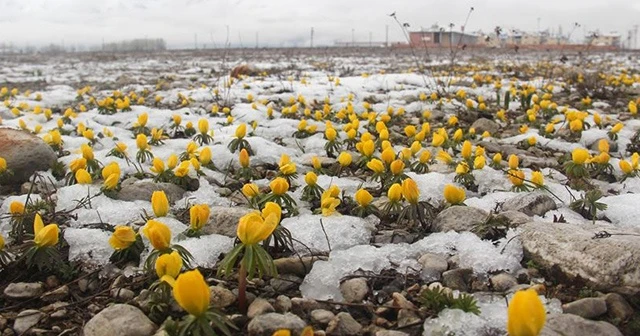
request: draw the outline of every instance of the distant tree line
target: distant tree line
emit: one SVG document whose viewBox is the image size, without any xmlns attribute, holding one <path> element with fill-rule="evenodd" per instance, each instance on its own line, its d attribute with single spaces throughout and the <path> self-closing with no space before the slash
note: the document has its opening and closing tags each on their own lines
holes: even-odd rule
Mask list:
<svg viewBox="0 0 640 336">
<path fill-rule="evenodd" d="M 166 42 L 162 39 L 135 39 L 131 40 L 127 40 L 123 41 L 104 44 L 102 49 L 105 51 L 119 52 L 124 51 L 162 51 L 166 50 Z"/>
<path fill-rule="evenodd" d="M 37 47 L 35 46 L 16 46 L 14 43 L 0 42 L 0 54 L 8 54 L 19 53 L 32 54 L 36 53 L 49 54 L 58 54 L 70 52 L 95 51 L 121 52 L 138 51 L 163 51 L 167 49 L 166 43 L 164 39 L 152 39 L 143 38 L 139 39 L 127 40 L 122 41 L 90 46 L 84 45 L 78 45 L 50 44 Z"/>
</svg>

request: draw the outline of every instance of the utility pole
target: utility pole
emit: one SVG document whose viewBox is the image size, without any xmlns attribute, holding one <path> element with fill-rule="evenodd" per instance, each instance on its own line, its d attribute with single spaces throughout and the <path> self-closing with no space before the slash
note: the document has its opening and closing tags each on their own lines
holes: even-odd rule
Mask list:
<svg viewBox="0 0 640 336">
<path fill-rule="evenodd" d="M 311 27 L 310 32 L 310 48 L 313 48 L 314 36 L 314 27 Z"/>
<path fill-rule="evenodd" d="M 385 31 L 386 29 L 385 36 L 385 46 L 388 47 L 389 47 L 389 25 L 386 25 Z"/>
<path fill-rule="evenodd" d="M 198 45 L 197 34 L 198 33 L 194 34 L 194 49 L 196 50 L 198 49 Z"/>
<path fill-rule="evenodd" d="M 640 27 L 636 24 L 635 26 L 634 24 L 634 49 L 638 49 L 638 27 Z"/>
<path fill-rule="evenodd" d="M 352 47 L 355 46 L 355 30 L 356 29 L 352 28 Z"/>
</svg>

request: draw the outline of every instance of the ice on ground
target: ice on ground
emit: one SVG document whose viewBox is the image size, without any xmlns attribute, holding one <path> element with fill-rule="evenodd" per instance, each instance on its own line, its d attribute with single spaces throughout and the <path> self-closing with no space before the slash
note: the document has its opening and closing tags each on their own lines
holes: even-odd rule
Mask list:
<svg viewBox="0 0 640 336">
<path fill-rule="evenodd" d="M 468 313 L 458 309 L 446 309 L 440 312 L 438 317 L 425 320 L 423 336 L 447 336 L 451 335 L 462 336 L 477 336 L 506 335 L 507 315 L 507 304 L 504 296 L 492 293 L 474 293 L 473 295 L 477 301 L 480 311 L 479 315 Z M 550 299 L 540 296 L 540 298 L 543 303 L 548 314 L 555 314 L 562 313 L 561 301 L 554 299 Z M 510 300 L 513 295 L 509 295 L 506 299 Z"/>
<path fill-rule="evenodd" d="M 444 200 L 443 191 L 446 184 L 452 183 L 452 174 L 444 174 L 435 172 L 431 172 L 426 174 L 418 174 L 411 172 L 406 175 L 415 181 L 420 191 L 420 201 L 429 201 L 436 202 Z"/>
<path fill-rule="evenodd" d="M 281 225 L 290 231 L 294 240 L 294 248 L 298 253 L 305 254 L 340 250 L 346 249 L 357 245 L 368 244 L 378 219 L 372 217 L 365 219 L 349 216 L 341 216 L 337 215 L 324 217 L 320 215 L 305 214 L 299 216 L 283 219 Z M 330 247 L 328 246 L 327 237 Z"/>
<path fill-rule="evenodd" d="M 477 197 L 468 198 L 468 199 L 464 201 L 466 205 L 484 210 L 488 212 L 493 211 L 496 207 L 497 204 L 503 203 L 512 198 L 517 196 L 519 194 L 515 192 L 494 192 L 479 198 Z"/>
<path fill-rule="evenodd" d="M 200 184 L 198 190 L 190 192 L 185 193 L 183 198 L 175 202 L 175 206 L 180 207 L 185 207 L 189 204 L 207 204 L 210 206 L 227 206 L 231 202 L 227 199 L 222 197 L 218 194 L 213 186 L 204 178 L 200 178 L 199 181 Z"/>
<path fill-rule="evenodd" d="M 601 202 L 608 205 L 606 210 L 602 211 L 602 214 L 608 218 L 616 226 L 622 228 L 640 228 L 640 224 L 637 219 L 640 218 L 640 207 L 637 206 L 640 202 L 640 194 L 623 194 L 620 195 L 604 197 L 599 200 Z"/>
<path fill-rule="evenodd" d="M 107 264 L 111 255 L 114 251 L 109 244 L 110 232 L 99 229 L 81 228 L 66 228 L 64 231 L 64 238 L 69 245 L 69 261 L 83 261 L 89 264 L 96 266 Z"/>
<path fill-rule="evenodd" d="M 5 199 L 0 205 L 0 233 L 3 237 L 8 238 L 8 234 L 11 230 L 11 218 L 8 214 L 10 213 L 10 204 L 15 201 L 19 202 L 24 204 L 27 200 L 28 195 L 24 195 L 14 196 L 10 196 Z M 36 202 L 41 200 L 40 195 L 36 194 L 31 194 L 29 198 L 30 202 Z"/>
<path fill-rule="evenodd" d="M 434 253 L 452 256 L 458 254 L 460 267 L 473 269 L 474 273 L 481 277 L 486 276 L 489 271 L 506 270 L 513 272 L 521 268 L 520 263 L 523 256 L 522 246 L 514 231 L 510 230 L 505 238 L 495 246 L 489 241 L 484 241 L 474 234 L 468 232 L 458 233 L 452 231 L 445 233 L 435 233 L 413 244 L 388 244 L 378 248 L 368 245 L 360 245 L 344 250 L 332 251 L 327 261 L 319 261 L 314 264 L 312 270 L 305 278 L 300 288 L 302 296 L 320 300 L 329 300 L 342 301 L 342 297 L 339 287 L 342 278 L 353 273 L 357 270 L 379 272 L 394 265 L 401 265 L 397 269 L 402 272 L 409 270 L 408 265 L 419 271 L 420 266 L 415 262 L 423 253 Z"/>
<path fill-rule="evenodd" d="M 229 237 L 215 234 L 198 237 L 200 238 L 188 238 L 184 240 L 175 242 L 189 251 L 193 255 L 195 266 L 210 268 L 214 267 L 217 262 L 218 262 L 220 254 L 229 252 L 233 247 L 234 239 Z"/>
<path fill-rule="evenodd" d="M 77 215 L 78 220 L 72 219 L 68 222 L 71 227 L 76 227 L 88 224 L 103 223 L 114 225 L 119 225 L 131 223 L 140 220 L 140 216 L 145 211 L 152 214 L 152 210 L 150 202 L 144 201 L 136 201 L 130 202 L 112 199 L 104 195 L 99 195 L 100 191 L 100 187 L 95 185 L 76 185 L 60 188 L 57 193 L 57 200 L 56 211 L 68 211 L 77 207 L 80 200 L 88 197 L 94 197 L 85 206 L 71 212 L 71 214 Z"/>
</svg>

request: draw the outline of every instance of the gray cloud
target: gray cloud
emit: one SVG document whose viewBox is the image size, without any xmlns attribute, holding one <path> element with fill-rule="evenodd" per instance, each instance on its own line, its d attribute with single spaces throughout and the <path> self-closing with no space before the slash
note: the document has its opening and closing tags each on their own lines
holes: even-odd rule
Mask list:
<svg viewBox="0 0 640 336">
<path fill-rule="evenodd" d="M 410 23 L 412 28 L 428 27 L 435 23 L 445 26 L 451 22 L 460 28 L 471 5 L 475 8 L 467 26 L 468 31 L 482 30 L 491 32 L 496 25 L 532 31 L 536 29 L 539 17 L 541 28 L 557 29 L 561 24 L 566 35 L 575 21 L 583 25 L 573 36 L 581 36 L 588 30 L 599 29 L 603 32 L 618 31 L 625 37 L 640 16 L 640 0 L 549 0 L 527 1 L 499 0 L 452 0 L 448 1 L 384 0 L 296 0 L 25 0 L 0 0 L 0 42 L 10 41 L 18 45 L 56 43 L 62 40 L 71 44 L 95 44 L 103 39 L 111 41 L 148 36 L 165 38 L 170 46 L 192 45 L 196 33 L 201 44 L 212 44 L 211 35 L 218 46 L 226 39 L 226 26 L 231 27 L 230 40 L 236 44 L 241 38 L 245 45 L 254 46 L 255 33 L 259 32 L 261 44 L 280 45 L 307 45 L 310 27 L 315 27 L 315 44 L 331 44 L 336 40 L 350 41 L 353 28 L 358 41 L 368 41 L 370 31 L 374 40 L 384 41 L 386 24 L 390 26 L 390 39 L 394 41 L 403 40 L 400 28 L 387 14 L 395 11 L 401 21 Z"/>
</svg>

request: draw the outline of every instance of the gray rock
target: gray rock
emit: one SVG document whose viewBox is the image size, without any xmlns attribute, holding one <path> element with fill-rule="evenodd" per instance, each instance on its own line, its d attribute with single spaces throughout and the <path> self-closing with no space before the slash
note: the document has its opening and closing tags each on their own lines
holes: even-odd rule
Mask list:
<svg viewBox="0 0 640 336">
<path fill-rule="evenodd" d="M 517 271 L 516 272 L 515 276 L 519 284 L 529 284 L 532 278 L 529 269 L 522 268 Z"/>
<path fill-rule="evenodd" d="M 527 215 L 532 216 L 536 215 L 543 216 L 546 212 L 557 209 L 556 203 L 554 201 L 550 196 L 541 192 L 533 192 L 529 193 L 521 193 L 513 198 L 506 201 L 502 206 L 502 210 L 507 211 L 519 211 Z"/>
<path fill-rule="evenodd" d="M 474 226 L 483 223 L 488 216 L 488 213 L 480 209 L 468 206 L 451 206 L 438 214 L 433 223 L 433 229 L 437 232 L 447 232 L 452 230 L 458 232 L 470 231 Z"/>
<path fill-rule="evenodd" d="M 210 299 L 210 303 L 213 307 L 220 308 L 225 308 L 233 304 L 236 300 L 236 295 L 231 291 L 223 287 L 219 286 L 211 286 L 210 289 L 211 294 Z"/>
<path fill-rule="evenodd" d="M 272 278 L 269 283 L 273 287 L 276 292 L 285 292 L 294 288 L 297 288 L 302 281 L 302 279 L 295 275 L 289 274 L 281 274 L 276 278 Z"/>
<path fill-rule="evenodd" d="M 42 300 L 48 302 L 52 302 L 61 300 L 65 298 L 69 295 L 69 286 L 68 288 L 67 284 L 56 289 L 43 294 L 41 297 Z"/>
<path fill-rule="evenodd" d="M 464 292 L 468 292 L 468 284 L 470 277 L 472 273 L 472 270 L 467 268 L 459 268 L 444 272 L 442 275 L 442 282 L 444 286 L 455 290 L 459 290 Z"/>
<path fill-rule="evenodd" d="M 622 322 L 626 321 L 634 315 L 634 311 L 630 304 L 620 295 L 616 293 L 610 293 L 605 296 L 605 299 L 607 307 L 607 311 L 609 316 Z"/>
<path fill-rule="evenodd" d="M 527 155 L 521 155 L 520 158 L 520 166 L 524 168 L 528 168 L 532 169 L 537 170 L 544 168 L 554 167 L 558 166 L 558 162 L 556 158 L 550 157 L 535 156 Z"/>
<path fill-rule="evenodd" d="M 446 258 L 438 254 L 426 253 L 421 256 L 417 261 L 422 265 L 421 276 L 422 279 L 427 282 L 440 281 L 441 279 L 442 273 L 448 269 L 448 263 Z"/>
<path fill-rule="evenodd" d="M 7 297 L 11 299 L 25 299 L 37 297 L 43 293 L 44 289 L 44 285 L 41 283 L 24 283 L 10 283 L 5 289 L 3 293 Z"/>
<path fill-rule="evenodd" d="M 608 226 L 595 225 L 584 228 L 578 225 L 566 223 L 559 224 L 539 222 L 531 222 L 521 226 L 522 231 L 520 236 L 526 256 L 544 269 L 554 269 L 571 278 L 579 276 L 583 279 L 588 281 L 591 286 L 598 290 L 609 290 L 616 287 L 640 287 L 640 270 L 637 266 L 640 262 L 640 241 L 635 236 L 627 235 L 615 235 L 605 239 L 593 239 L 594 233 L 605 230 L 611 230 Z M 627 229 L 626 233 L 640 233 L 640 230 Z"/>
<path fill-rule="evenodd" d="M 504 211 L 499 213 L 495 216 L 498 218 L 503 218 L 508 220 L 509 222 L 509 226 L 512 227 L 516 227 L 521 225 L 532 221 L 532 217 L 523 213 L 519 211 Z"/>
<path fill-rule="evenodd" d="M 337 314 L 335 318 L 328 324 L 326 331 L 328 335 L 358 335 L 362 329 L 362 327 L 350 314 L 345 312 L 342 312 Z"/>
<path fill-rule="evenodd" d="M 326 260 L 326 257 L 288 257 L 274 260 L 274 263 L 278 271 L 278 274 L 293 274 L 302 277 L 306 276 L 306 274 L 310 272 L 313 264 L 314 263 L 319 260 Z"/>
<path fill-rule="evenodd" d="M 14 322 L 13 328 L 17 335 L 25 334 L 28 330 L 38 324 L 40 320 L 44 318 L 45 314 L 37 310 L 30 309 L 22 311 L 18 314 Z"/>
<path fill-rule="evenodd" d="M 254 317 L 248 325 L 248 334 L 254 336 L 271 336 L 276 331 L 280 329 L 289 329 L 294 334 L 299 334 L 306 325 L 306 323 L 299 317 L 290 313 L 283 314 L 273 313 L 268 313 Z"/>
<path fill-rule="evenodd" d="M 379 231 L 377 235 L 374 238 L 374 243 L 379 244 L 388 244 L 409 243 L 413 243 L 416 238 L 416 235 L 408 232 L 408 231 L 400 229 L 395 230 L 385 230 Z"/>
<path fill-rule="evenodd" d="M 304 314 L 316 309 L 321 309 L 325 308 L 324 305 L 312 299 L 308 298 L 299 298 L 295 297 L 291 298 L 292 308 L 292 312 L 299 315 Z"/>
<path fill-rule="evenodd" d="M 285 313 L 290 311 L 292 307 L 291 299 L 288 297 L 284 295 L 279 295 L 276 299 L 274 305 L 276 312 L 281 313 Z"/>
<path fill-rule="evenodd" d="M 335 318 L 335 314 L 328 310 L 322 309 L 318 309 L 311 311 L 310 315 L 312 323 L 316 323 L 322 325 L 326 325 L 330 322 Z"/>
<path fill-rule="evenodd" d="M 247 317 L 250 319 L 254 318 L 257 316 L 262 315 L 268 313 L 275 312 L 274 307 L 266 300 L 262 298 L 257 298 L 248 306 Z"/>
<path fill-rule="evenodd" d="M 491 277 L 490 280 L 492 286 L 495 291 L 501 292 L 505 292 L 509 289 L 519 284 L 515 277 L 507 273 L 501 273 Z"/>
<path fill-rule="evenodd" d="M 0 156 L 6 160 L 7 168 L 12 171 L 13 175 L 4 181 L 0 181 L 5 184 L 19 185 L 27 181 L 36 171 L 45 171 L 51 168 L 58 158 L 55 152 L 41 138 L 24 131 L 6 128 L 0 128 Z"/>
<path fill-rule="evenodd" d="M 398 328 L 402 328 L 420 323 L 422 320 L 413 310 L 405 309 L 400 309 L 398 313 L 397 321 L 398 325 Z"/>
<path fill-rule="evenodd" d="M 588 320 L 576 315 L 570 314 L 556 314 L 548 316 L 545 325 L 540 334 L 540 336 L 601 336 L 605 335 L 610 336 L 622 336 L 622 334 L 615 326 L 603 321 L 594 321 Z"/>
<path fill-rule="evenodd" d="M 149 320 L 145 314 L 137 308 L 133 306 L 125 304 L 115 304 L 103 310 L 88 321 L 84 328 L 84 336 L 110 336 L 114 335 L 125 336 L 148 336 L 153 335 L 158 328 L 153 322 Z"/>
<path fill-rule="evenodd" d="M 340 285 L 340 290 L 342 294 L 345 301 L 351 303 L 358 302 L 362 302 L 366 296 L 369 290 L 366 278 L 353 278 L 345 281 Z"/>
<path fill-rule="evenodd" d="M 135 297 L 135 293 L 131 290 L 126 288 L 112 288 L 110 292 L 111 296 L 119 301 L 125 302 L 131 300 Z"/>
<path fill-rule="evenodd" d="M 392 330 L 380 330 L 375 333 L 375 336 L 408 336 L 410 335 L 404 332 Z"/>
<path fill-rule="evenodd" d="M 138 180 L 131 178 L 123 181 L 121 185 L 121 189 L 117 195 L 117 199 L 125 201 L 133 201 L 137 200 L 150 201 L 154 191 L 164 191 L 170 203 L 175 202 L 183 198 L 183 196 L 186 191 L 177 185 L 170 183 L 156 183 L 151 180 Z"/>
<path fill-rule="evenodd" d="M 240 218 L 254 210 L 241 207 L 229 207 L 215 206 L 211 208 L 211 215 L 208 224 L 203 227 L 203 234 L 215 234 L 224 235 L 230 237 L 236 237 L 237 231 L 237 226 Z"/>
<path fill-rule="evenodd" d="M 485 131 L 489 131 L 488 132 L 495 136 L 499 130 L 500 129 L 500 125 L 496 122 L 492 120 L 485 118 L 479 118 L 470 126 L 473 128 L 475 128 L 476 134 L 481 134 Z"/>
<path fill-rule="evenodd" d="M 572 314 L 580 316 L 589 319 L 593 319 L 602 315 L 607 312 L 607 306 L 604 298 L 598 297 L 594 297 L 592 298 L 585 298 L 574 301 L 563 305 L 563 313 L 568 314 Z"/>
</svg>

